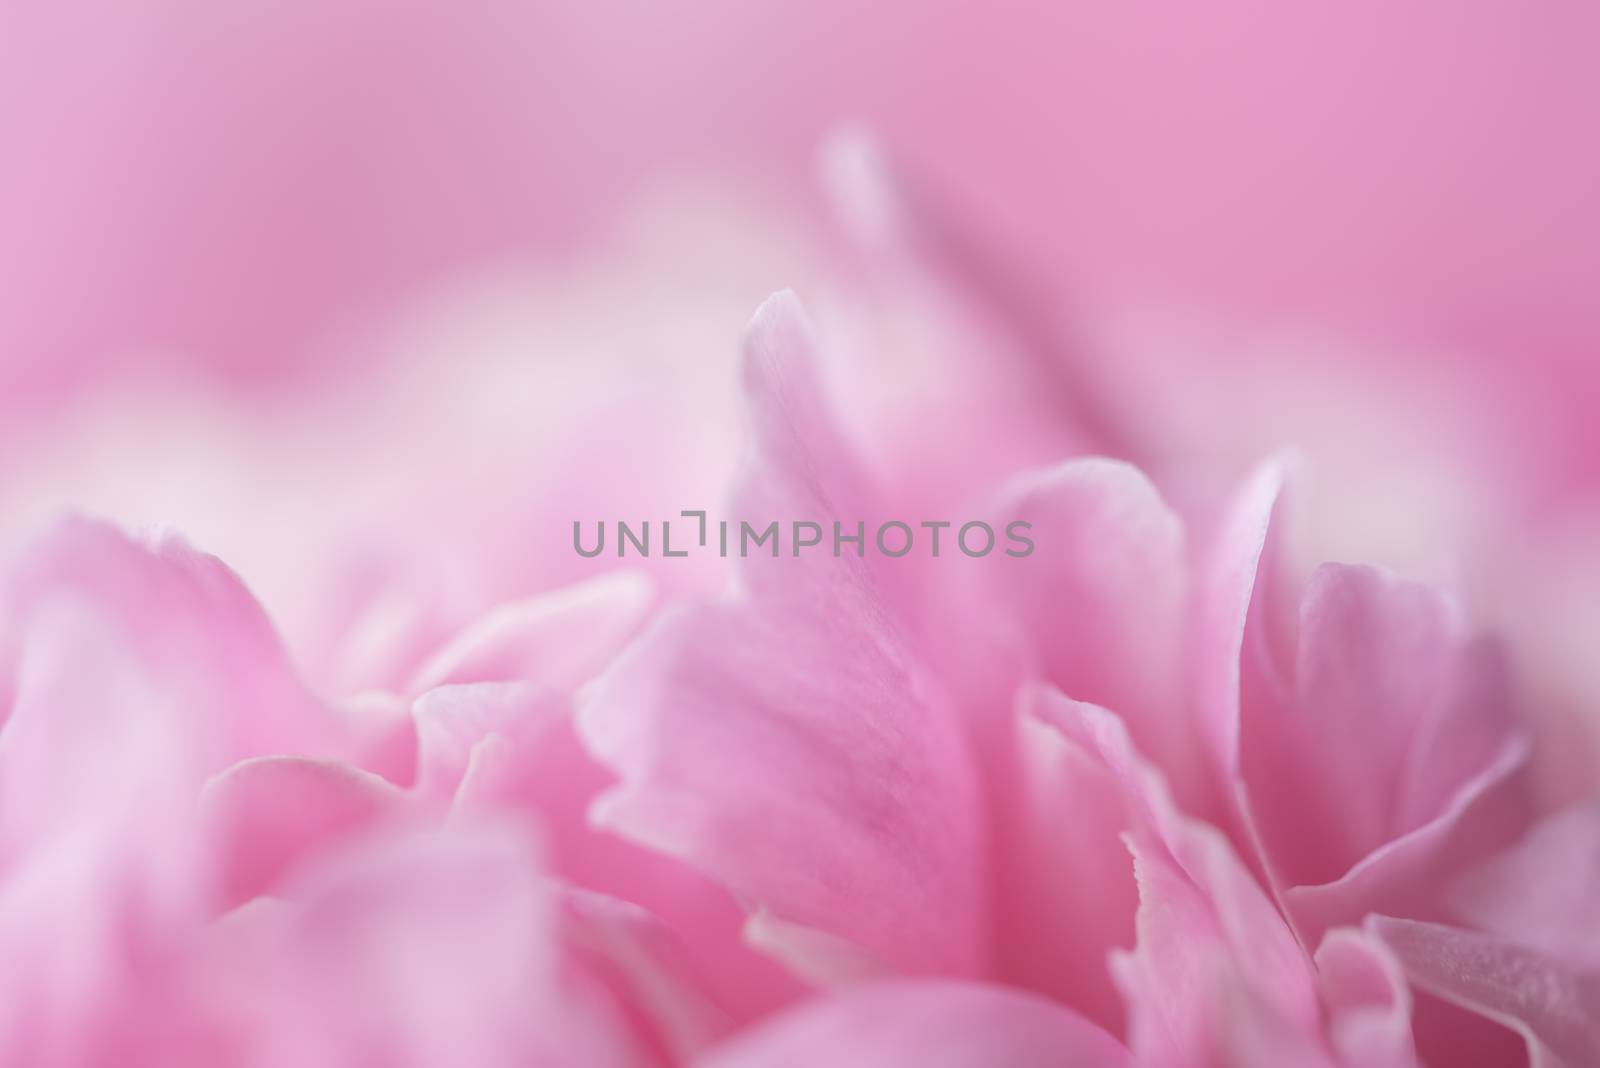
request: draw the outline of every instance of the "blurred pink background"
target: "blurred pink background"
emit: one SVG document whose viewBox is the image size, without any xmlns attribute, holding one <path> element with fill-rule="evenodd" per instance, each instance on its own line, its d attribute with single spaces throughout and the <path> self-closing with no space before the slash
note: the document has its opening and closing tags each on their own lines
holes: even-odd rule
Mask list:
<svg viewBox="0 0 1600 1068">
<path fill-rule="evenodd" d="M 240 383 L 273 380 L 307 361 L 329 332 L 477 263 L 575 242 L 620 199 L 664 168 L 740 167 L 790 189 L 808 187 L 816 139 L 840 116 L 865 119 L 955 208 L 1080 300 L 1157 295 L 1258 316 L 1288 317 L 1389 335 L 1443 359 L 1481 361 L 1512 382 L 1528 426 L 1570 449 L 1595 384 L 1600 322 L 1590 291 L 1600 272 L 1600 149 L 1590 135 L 1600 80 L 1590 53 L 1600 16 L 1588 3 L 1536 2 L 1112 4 L 761 3 L 238 3 L 6 3 L 0 35 L 0 333 L 7 393 L 56 391 L 81 382 L 89 366 L 139 370 L 159 351 Z"/>
<path fill-rule="evenodd" d="M 61 445 L 105 424 L 92 399 L 108 390 L 222 389 L 253 407 L 327 381 L 353 381 L 403 348 L 370 338 L 468 279 L 528 263 L 557 278 L 577 263 L 598 277 L 638 268 L 602 321 L 664 285 L 727 296 L 742 316 L 767 292 L 814 277 L 813 238 L 825 214 L 816 179 L 818 143 L 842 119 L 873 130 L 922 194 L 1055 313 L 1075 318 L 1097 348 L 1089 360 L 1143 382 L 1138 415 L 1179 455 L 1237 438 L 1236 461 L 1304 432 L 1346 455 L 1346 481 L 1381 480 L 1399 430 L 1450 458 L 1468 483 L 1492 484 L 1492 536 L 1463 539 L 1565 560 L 1600 511 L 1600 453 L 1589 425 L 1599 392 L 1600 144 L 1591 135 L 1600 77 L 1591 55 L 1600 9 L 1565 0 L 1299 4 L 1238 0 L 1206 4 L 688 3 L 405 3 L 134 1 L 0 6 L 0 388 L 4 394 L 0 487 L 48 479 L 51 503 L 138 513 L 127 501 L 163 468 L 159 450 L 112 494 L 72 490 L 73 479 L 111 479 L 95 451 L 67 460 Z M 751 236 L 759 255 L 702 254 L 694 218 L 645 256 L 631 232 L 657 190 L 687 184 L 755 199 L 728 213 L 724 246 L 737 247 L 751 218 L 779 219 L 780 240 Z M 281 614 L 288 610 L 247 550 L 196 521 L 197 534 L 239 565 Z M 1387 521 L 1426 548 L 1439 531 L 1402 509 Z M 1368 502 L 1409 497 L 1427 476 L 1367 491 Z M 535 369 L 553 350 L 523 345 L 515 357 Z M 1439 524 L 1462 530 L 1461 508 L 1444 507 Z"/>
</svg>

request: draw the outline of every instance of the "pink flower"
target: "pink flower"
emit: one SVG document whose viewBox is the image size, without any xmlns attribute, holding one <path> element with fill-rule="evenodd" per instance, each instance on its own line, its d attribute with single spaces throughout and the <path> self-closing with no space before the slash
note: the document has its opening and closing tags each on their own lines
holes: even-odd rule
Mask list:
<svg viewBox="0 0 1600 1068">
<path fill-rule="evenodd" d="M 604 826 L 696 865 L 733 891 L 750 913 L 748 937 L 804 975 L 831 982 L 888 972 L 975 976 L 1037 986 L 1116 1027 L 1122 997 L 1132 1053 L 1153 1063 L 1415 1063 L 1407 953 L 1388 933 L 1398 920 L 1360 926 L 1375 911 L 1423 920 L 1440 915 L 1449 880 L 1527 826 L 1513 775 L 1526 752 L 1492 649 L 1469 638 L 1446 600 L 1371 570 L 1325 567 L 1310 578 L 1298 638 L 1273 615 L 1269 531 L 1282 469 L 1265 468 L 1192 548 L 1182 521 L 1134 469 L 1102 461 L 1079 461 L 1020 481 L 1007 497 L 1056 555 L 1026 570 L 1015 561 L 985 561 L 998 609 L 906 616 L 891 566 L 854 559 L 747 561 L 742 594 L 664 617 L 583 698 L 582 737 L 623 779 L 593 810 Z M 843 449 L 812 376 L 809 331 L 790 296 L 765 305 L 747 335 L 747 381 L 758 429 L 734 515 L 872 513 L 870 481 Z M 1013 721 L 1003 693 L 1029 678 Z M 1298 640 L 1298 662 L 1287 668 L 1273 657 Z M 1104 703 L 1110 711 L 1065 699 L 1054 687 Z"/>
<path fill-rule="evenodd" d="M 271 358 L 327 327 L 330 303 L 391 293 L 499 235 L 495 201 L 541 200 L 537 232 L 595 193 L 578 167 L 563 200 L 534 185 L 553 149 L 525 133 L 506 146 L 523 94 L 480 93 L 460 76 L 488 53 L 514 90 L 528 76 L 509 23 L 455 23 L 440 86 L 495 108 L 466 126 L 440 120 L 433 92 L 357 127 L 393 148 L 325 183 L 295 100 L 262 93 L 243 134 L 212 112 L 206 63 L 173 67 L 178 110 L 153 109 L 152 153 L 119 148 L 139 101 L 89 115 L 90 163 L 130 163 L 134 201 L 184 188 L 193 130 L 219 136 L 226 179 L 188 206 L 198 224 L 144 267 L 146 216 L 118 214 L 107 285 L 79 277 L 123 192 L 79 167 L 90 214 L 62 229 L 0 200 L 27 250 L 56 249 L 37 310 L 4 301 L 6 417 L 0 543 L 66 502 L 133 518 L 179 513 L 251 581 L 171 533 L 66 518 L 24 544 L 0 584 L 0 1065 L 777 1068 L 787 1065 L 1372 1066 L 1600 1063 L 1598 732 L 1572 708 L 1598 689 L 1570 626 L 1541 619 L 1567 558 L 1495 554 L 1542 529 L 1532 508 L 1583 477 L 1562 422 L 1525 452 L 1464 444 L 1485 426 L 1512 433 L 1464 389 L 1437 402 L 1429 455 L 1412 455 L 1394 380 L 1351 373 L 1319 423 L 1306 384 L 1250 359 L 1207 356 L 1211 385 L 1183 370 L 1193 328 L 1175 345 L 1119 335 L 1123 304 L 1102 296 L 1071 317 L 1015 276 L 991 228 L 969 229 L 862 132 L 845 129 L 823 151 L 824 183 L 846 234 L 801 237 L 807 211 L 683 194 L 619 219 L 583 253 L 468 284 L 334 344 L 340 359 L 292 388 Z M 663 520 L 717 507 L 732 524 L 779 522 L 784 552 L 591 560 L 566 548 L 571 521 Z M 134 403 L 105 384 L 127 369 L 109 345 L 154 336 L 220 349 L 195 378 L 233 380 L 233 393 L 187 383 Z M 332 47 L 294 91 L 341 100 L 412 87 L 410 47 L 433 23 L 406 14 L 383 51 L 347 68 Z M 386 254 L 383 220 L 478 156 L 504 160 L 493 187 L 419 226 L 411 256 Z M 115 89 L 158 62 L 110 40 L 94 43 L 85 78 Z M 287 42 L 308 18 L 293 5 L 261 22 L 187 22 L 179 41 L 264 27 Z M 800 552 L 787 531 L 858 521 L 862 550 Z M 1031 552 L 968 551 L 966 519 L 1026 530 Z M 281 156 L 282 182 L 237 243 L 226 223 Z M 736 354 L 731 326 L 771 279 L 797 279 L 819 318 L 786 289 L 760 305 Z M 899 523 L 918 545 L 944 522 L 945 553 L 891 554 L 873 535 Z M 1332 463 L 1326 510 L 1296 525 L 1307 470 Z M 245 246 L 214 306 L 192 298 L 233 243 Z M 241 85 L 279 81 L 274 45 L 240 70 Z M 1308 455 L 1258 460 L 1291 423 Z M 28 158 L 22 189 L 51 186 L 56 167 Z M 366 36 L 371 19 L 345 14 L 329 41 Z M 1392 568 L 1322 561 L 1356 545 Z M 51 310 L 81 303 L 100 313 L 65 329 Z M 968 182 L 1004 170 L 973 151 Z M 337 260 L 322 233 L 353 220 Z M 237 388 L 283 376 L 282 398 Z M 33 355 L 55 344 L 75 351 L 58 366 Z"/>
<path fill-rule="evenodd" d="M 739 561 L 730 592 L 671 591 L 649 572 L 610 569 L 504 603 L 431 643 L 408 640 L 381 661 L 378 691 L 328 701 L 298 679 L 266 616 L 229 570 L 165 533 L 136 537 L 81 519 L 59 526 L 16 562 L 1 602 L 0 943 L 6 958 L 0 1054 L 20 1064 L 777 1065 L 842 1061 L 879 1064 L 1390 1065 L 1491 1062 L 1514 1030 L 1543 1063 L 1584 1064 L 1596 1051 L 1591 922 L 1593 813 L 1579 808 L 1537 822 L 1524 788 L 1527 736 L 1500 656 L 1446 597 L 1377 570 L 1325 564 L 1297 585 L 1279 497 L 1293 467 L 1269 462 L 1226 501 L 1191 493 L 1180 509 L 1129 463 L 1088 457 L 1019 470 L 1040 444 L 1003 436 L 1005 404 L 972 410 L 992 422 L 953 481 L 883 481 L 917 459 L 905 446 L 859 451 L 832 410 L 813 328 L 790 292 L 764 303 L 744 338 L 749 448 L 727 512 L 732 520 L 892 516 L 894 507 L 967 508 L 1031 524 L 1033 555 L 756 554 Z"/>
<path fill-rule="evenodd" d="M 721 898 L 704 888 L 690 900 L 668 867 L 581 840 L 581 800 L 597 773 L 563 738 L 564 693 L 588 643 L 621 641 L 637 611 L 627 599 L 556 595 L 546 612 L 564 617 L 565 631 L 538 644 L 552 659 L 514 683 L 444 683 L 429 690 L 407 714 L 416 754 L 395 782 L 360 768 L 387 753 L 363 713 L 321 705 L 294 681 L 271 630 L 248 595 L 221 565 L 166 535 L 144 545 L 97 524 L 70 521 L 21 562 L 6 593 L 5 662 L 10 707 L 0 735 L 5 821 L 0 840 L 0 939 L 7 957 L 0 1051 L 13 1064 L 346 1064 L 374 1059 L 405 1064 L 655 1064 L 726 1030 L 726 1017 L 694 979 L 681 941 L 639 907 L 569 889 L 550 878 L 560 864 L 631 885 L 701 938 L 694 950 L 712 953 Z M 550 816 L 550 839 L 489 803 L 510 770 Z M 475 664 L 457 648 L 456 672 Z"/>
</svg>

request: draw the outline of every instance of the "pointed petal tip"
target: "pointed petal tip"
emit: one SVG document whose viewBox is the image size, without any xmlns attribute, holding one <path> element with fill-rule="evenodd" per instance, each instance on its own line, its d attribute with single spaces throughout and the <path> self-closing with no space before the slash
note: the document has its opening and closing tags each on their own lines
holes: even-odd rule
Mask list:
<svg viewBox="0 0 1600 1068">
<path fill-rule="evenodd" d="M 793 288 L 785 287 L 770 294 L 758 307 L 746 325 L 744 334 L 747 348 L 753 343 L 763 340 L 775 329 L 787 326 L 808 327 L 809 323 L 803 304 Z"/>
</svg>

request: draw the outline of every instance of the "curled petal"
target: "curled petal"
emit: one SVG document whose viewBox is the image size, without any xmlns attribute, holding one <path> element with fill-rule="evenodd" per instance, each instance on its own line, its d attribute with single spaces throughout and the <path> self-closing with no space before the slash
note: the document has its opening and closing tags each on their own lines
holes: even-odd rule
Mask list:
<svg viewBox="0 0 1600 1068">
<path fill-rule="evenodd" d="M 1387 946 L 1367 932 L 1354 928 L 1339 928 L 1327 933 L 1315 954 L 1318 988 L 1326 1011 L 1329 1042 L 1344 1064 L 1366 1068 L 1414 1068 L 1418 1063 L 1411 1022 L 1412 998 L 1401 966 Z"/>
<path fill-rule="evenodd" d="M 1452 874 L 1499 842 L 1507 840 L 1526 817 L 1526 798 L 1518 772 L 1527 764 L 1528 744 L 1522 737 L 1507 738 L 1492 763 L 1461 785 L 1448 807 L 1431 821 L 1378 847 L 1337 880 L 1324 884 L 1289 887 L 1282 896 L 1300 931 L 1312 937 L 1338 924 L 1357 921 L 1372 911 L 1385 908 L 1418 916 L 1438 915 L 1444 907 L 1440 900 Z"/>
<path fill-rule="evenodd" d="M 237 765 L 209 781 L 201 796 L 202 809 L 212 832 L 221 871 L 223 907 L 232 907 L 269 890 L 287 871 L 306 858 L 403 807 L 404 794 L 383 779 L 347 765 L 327 761 L 290 757 L 261 757 Z"/>
<path fill-rule="evenodd" d="M 1271 665 L 1262 648 L 1247 647 L 1247 638 L 1260 635 L 1265 629 L 1261 617 L 1270 607 L 1268 575 L 1278 511 L 1296 461 L 1280 456 L 1257 467 L 1228 507 L 1215 538 L 1205 554 L 1206 567 L 1198 593 L 1195 650 L 1195 699 L 1199 728 L 1218 774 L 1224 797 L 1233 798 L 1241 772 L 1240 742 L 1246 658 L 1255 666 Z"/>
<path fill-rule="evenodd" d="M 1130 1043 L 1135 1053 L 1159 1063 L 1182 1064 L 1199 1049 L 1223 1050 L 1259 1025 L 1261 1038 L 1279 1032 L 1316 1038 L 1319 1014 L 1310 961 L 1276 907 L 1218 829 L 1184 815 L 1173 802 L 1162 777 L 1134 747 L 1125 726 L 1112 713 L 1040 687 L 1034 694 L 1038 716 L 1098 758 L 1123 789 L 1128 811 L 1124 819 L 1138 883 L 1137 944 L 1135 951 L 1114 953 L 1112 972 L 1128 1006 Z M 1248 1006 L 1246 1032 L 1229 1022 L 1240 1006 Z M 1270 1022 L 1254 1019 L 1264 1013 Z"/>
<path fill-rule="evenodd" d="M 444 685 L 423 694 L 411 705 L 417 740 L 417 791 L 424 797 L 453 797 L 467 772 L 475 747 L 487 737 L 530 742 L 567 721 L 568 702 L 556 693 L 526 682 L 482 682 Z"/>
<path fill-rule="evenodd" d="M 1275 793 L 1296 795 L 1301 803 L 1259 814 L 1282 873 L 1293 885 L 1331 881 L 1370 852 L 1440 817 L 1461 784 L 1483 774 L 1516 735 L 1507 686 L 1495 649 L 1468 641 L 1457 607 L 1431 589 L 1366 568 L 1325 564 L 1312 575 L 1303 597 L 1295 701 L 1278 716 L 1251 724 L 1277 744 L 1252 770 L 1252 783 L 1275 775 L 1293 780 Z"/>
<path fill-rule="evenodd" d="M 685 859 L 723 883 L 752 910 L 769 916 L 764 935 L 779 955 L 802 970 L 818 938 L 800 936 L 804 929 L 856 945 L 868 958 L 909 970 L 969 973 L 978 963 L 982 865 L 974 774 L 960 725 L 909 652 L 862 561 L 848 555 L 823 561 L 758 557 L 746 569 L 748 595 L 732 602 L 692 607 L 665 615 L 582 696 L 578 727 L 588 748 L 622 779 L 595 804 L 591 818 L 639 843 Z M 780 294 L 763 305 L 746 334 L 746 384 L 754 420 L 755 447 L 735 501 L 737 514 L 832 517 L 837 501 L 866 499 L 815 386 L 808 328 L 792 295 Z"/>
<path fill-rule="evenodd" d="M 1131 861 L 1121 836 L 1129 827 L 1126 798 L 1118 779 L 1098 758 L 1042 715 L 1037 696 L 1024 691 L 1016 708 L 1013 762 L 1000 777 L 994 845 L 996 862 L 997 965 L 1006 979 L 1062 1000 L 1120 1034 L 1125 1015 L 1105 963 L 1111 949 L 1133 945 L 1137 896 Z"/>
<path fill-rule="evenodd" d="M 1119 460 L 1076 460 L 1017 479 L 1003 497 L 999 513 L 1031 524 L 1037 556 L 1026 561 L 996 560 L 992 576 L 1028 638 L 1038 676 L 1078 699 L 1120 711 L 1142 749 L 1173 777 L 1196 788 L 1206 766 L 1194 759 L 1198 749 L 1183 703 L 1183 629 L 1188 573 L 1182 524 L 1144 474 Z"/>
<path fill-rule="evenodd" d="M 745 918 L 726 891 L 676 859 L 642 847 L 591 825 L 586 812 L 595 798 L 615 783 L 614 776 L 595 762 L 578 740 L 564 696 L 526 682 L 444 685 L 418 698 L 413 707 L 419 740 L 420 777 L 412 796 L 436 812 L 448 807 L 453 819 L 466 824 L 496 814 L 531 820 L 539 827 L 550 871 L 577 885 L 647 908 L 684 938 L 684 950 L 715 990 L 719 1003 L 744 1019 L 795 996 L 797 985 L 770 960 L 752 951 L 739 937 Z"/>
<path fill-rule="evenodd" d="M 615 572 L 497 608 L 455 636 L 416 670 L 407 689 L 415 694 L 449 683 L 460 683 L 526 680 L 570 694 L 590 678 L 640 626 L 653 601 L 653 588 L 645 576 L 629 572 Z"/>
</svg>

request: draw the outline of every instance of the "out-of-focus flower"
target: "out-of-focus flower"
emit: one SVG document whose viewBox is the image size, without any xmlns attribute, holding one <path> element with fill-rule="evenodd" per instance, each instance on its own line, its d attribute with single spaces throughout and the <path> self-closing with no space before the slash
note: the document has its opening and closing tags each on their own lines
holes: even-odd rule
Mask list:
<svg viewBox="0 0 1600 1068">
<path fill-rule="evenodd" d="M 1125 1000 L 1132 1052 L 1151 1063 L 1415 1063 L 1408 989 L 1393 951 L 1359 923 L 1371 912 L 1436 917 L 1451 876 L 1517 835 L 1528 819 L 1511 777 L 1526 753 L 1492 650 L 1467 639 L 1444 599 L 1371 570 L 1324 567 L 1309 582 L 1293 668 L 1274 660 L 1287 640 L 1272 610 L 1270 528 L 1281 468 L 1257 475 L 1190 557 L 1181 521 L 1133 468 L 1085 460 L 1023 481 L 1009 497 L 1055 554 L 1037 567 L 1001 560 L 984 576 L 1008 612 L 906 618 L 892 561 L 751 559 L 738 598 L 665 616 L 584 697 L 582 736 L 623 780 L 594 810 L 606 827 L 697 865 L 729 887 L 751 912 L 749 936 L 803 974 L 834 981 L 882 971 L 980 976 L 1038 985 L 1114 1024 L 1119 1015 L 1104 993 L 1114 985 Z M 791 298 L 776 297 L 759 313 L 747 339 L 747 380 L 758 431 L 733 514 L 873 514 L 871 479 L 843 447 L 815 383 L 809 332 Z M 1123 716 L 1042 693 L 1022 701 L 1015 763 L 993 741 L 1010 703 L 974 704 L 961 679 L 982 656 L 999 658 L 986 680 L 1039 678 L 1112 707 Z M 930 633 L 967 629 L 966 660 L 929 660 Z M 1329 822 L 1308 841 L 1293 836 L 1294 818 Z M 1361 720 L 1370 714 L 1395 738 L 1388 744 Z M 1138 952 L 1116 956 L 1135 924 Z M 1128 834 L 1138 879 L 1115 838 Z"/>
<path fill-rule="evenodd" d="M 989 483 L 994 512 L 1031 522 L 1037 559 L 758 555 L 740 562 L 733 592 L 658 608 L 650 575 L 613 570 L 510 602 L 426 647 L 389 656 L 368 695 L 324 701 L 298 681 L 268 622 L 229 571 L 164 535 L 147 544 L 83 520 L 55 530 L 17 564 L 5 598 L 5 937 L 13 997 L 5 1037 L 23 1062 L 340 1063 L 376 1056 L 404 1062 L 686 1064 L 749 1028 L 713 1059 L 766 1064 L 850 1048 L 889 1064 L 923 1056 L 918 1019 L 971 1020 L 970 1057 L 1121 1058 L 1152 1064 L 1417 1064 L 1412 988 L 1522 1029 L 1536 1047 L 1572 1059 L 1585 1052 L 1585 968 L 1505 901 L 1507 882 L 1587 824 L 1572 818 L 1495 857 L 1528 824 L 1514 778 L 1526 751 L 1497 661 L 1441 596 L 1372 570 L 1328 566 L 1310 576 L 1298 625 L 1285 613 L 1276 503 L 1284 466 L 1265 466 L 1229 504 L 1169 506 L 1149 479 L 1124 462 L 1085 458 L 1019 474 L 1014 443 L 971 438 L 962 486 L 879 487 L 913 452 L 858 452 L 831 411 L 815 334 L 790 293 L 766 302 L 747 331 L 743 369 L 751 447 L 731 501 L 732 518 L 883 516 L 896 500 L 954 507 Z M 1574 995 L 1529 1006 L 1505 978 L 1529 953 Z M 1440 974 L 1440 954 L 1468 953 L 1484 967 Z M 804 1004 L 807 987 L 869 982 Z M 876 985 L 898 975 L 979 985 Z"/>
<path fill-rule="evenodd" d="M 1595 683 L 1525 602 L 1504 639 L 1492 636 L 1495 601 L 1551 581 L 1532 553 L 1498 560 L 1580 469 L 1549 464 L 1536 491 L 1517 485 L 1521 469 L 1561 448 L 1503 449 L 1508 431 L 1472 390 L 1440 395 L 1428 433 L 1409 427 L 1396 376 L 1342 375 L 1339 404 L 1308 404 L 1313 378 L 1222 358 L 1209 394 L 1183 370 L 1203 335 L 1126 336 L 1104 303 L 1072 316 L 983 229 L 968 229 L 857 130 L 824 149 L 823 178 L 848 240 L 808 232 L 811 213 L 765 187 L 749 200 L 670 195 L 554 267 L 492 275 L 330 343 L 342 357 L 271 397 L 238 390 L 323 319 L 322 296 L 407 285 L 495 214 L 464 202 L 415 261 L 375 271 L 303 255 L 299 228 L 239 269 L 212 319 L 184 316 L 188 290 L 225 243 L 212 231 L 165 250 L 168 268 L 72 332 L 2 296 L 24 345 L 83 347 L 57 368 L 31 349 L 3 363 L 0 545 L 23 545 L 0 596 L 0 1060 L 21 1065 L 553 1065 L 732 1068 L 802 1064 L 1389 1066 L 1516 1062 L 1576 1066 L 1599 1060 L 1593 809 L 1554 804 L 1595 794 L 1599 731 L 1570 709 Z M 568 548 L 573 520 L 639 520 L 722 506 L 734 523 L 989 519 L 1030 523 L 1032 555 L 831 553 L 588 560 Z M 101 334 L 170 327 L 200 346 L 261 323 L 259 292 L 282 281 L 294 314 L 225 362 L 233 387 L 108 388 Z M 64 505 L 183 518 L 251 582 L 173 536 L 68 519 L 29 541 L 21 529 Z M 259 226 L 344 219 L 348 194 L 294 168 Z M 1294 463 L 1257 460 L 1287 429 L 1330 479 L 1305 525 L 1290 522 Z M 372 68 L 321 61 L 302 90 L 405 80 L 404 51 Z M 299 143 L 293 104 L 266 108 L 256 154 Z M 737 357 L 732 327 L 759 295 L 787 281 L 809 294 L 816 326 L 787 290 L 761 304 Z M 441 131 L 402 110 L 405 158 L 430 159 Z M 499 178 L 514 199 L 541 157 L 523 144 Z M 138 184 L 164 188 L 187 157 L 156 154 Z M 200 98 L 154 144 L 216 121 Z M 71 270 L 47 277 L 45 309 L 77 298 Z M 90 223 L 60 234 L 69 264 L 95 246 Z M 1398 570 L 1321 561 L 1352 548 Z M 462 135 L 480 153 L 497 143 L 489 120 Z M 94 51 L 140 65 L 144 54 L 98 38 Z M 401 46 L 431 25 L 409 15 L 393 31 Z M 232 218 L 228 203 L 198 201 L 199 218 Z M 248 32 L 232 15 L 193 32 Z"/>
</svg>

